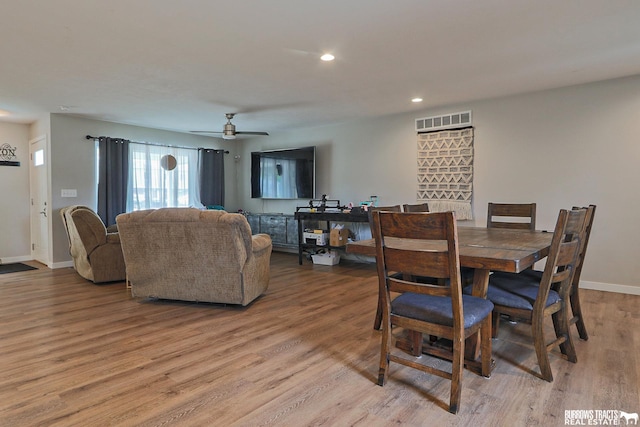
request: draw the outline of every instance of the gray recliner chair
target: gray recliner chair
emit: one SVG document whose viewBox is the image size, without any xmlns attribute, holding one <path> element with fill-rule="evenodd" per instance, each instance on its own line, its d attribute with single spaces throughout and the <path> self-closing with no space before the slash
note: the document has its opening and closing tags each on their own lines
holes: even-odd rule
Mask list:
<svg viewBox="0 0 640 427">
<path fill-rule="evenodd" d="M 252 235 L 247 219 L 243 215 L 219 210 L 200 210 L 193 208 L 160 208 L 162 209 L 137 211 L 118 215 L 116 219 L 121 239 L 133 296 L 166 299 L 232 304 L 246 306 L 266 291 L 269 283 L 272 242 L 268 234 Z"/>
<path fill-rule="evenodd" d="M 95 283 L 124 281 L 126 277 L 126 271 L 119 234 L 115 232 L 108 232 L 99 216 L 91 209 L 85 206 L 74 205 L 59 210 L 61 215 L 69 241 L 69 251 L 73 260 L 74 268 L 80 276 Z"/>
</svg>

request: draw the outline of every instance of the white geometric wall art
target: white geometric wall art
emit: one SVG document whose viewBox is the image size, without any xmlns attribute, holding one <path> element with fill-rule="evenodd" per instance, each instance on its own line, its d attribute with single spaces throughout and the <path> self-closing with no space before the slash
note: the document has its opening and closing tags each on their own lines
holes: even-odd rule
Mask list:
<svg viewBox="0 0 640 427">
<path fill-rule="evenodd" d="M 418 134 L 417 147 L 418 177 L 417 202 L 428 202 L 430 212 L 439 212 L 452 210 L 456 212 L 456 218 L 461 220 L 472 219 L 473 163 L 474 150 L 473 143 L 474 136 L 473 127 L 454 130 L 447 130 Z"/>
</svg>

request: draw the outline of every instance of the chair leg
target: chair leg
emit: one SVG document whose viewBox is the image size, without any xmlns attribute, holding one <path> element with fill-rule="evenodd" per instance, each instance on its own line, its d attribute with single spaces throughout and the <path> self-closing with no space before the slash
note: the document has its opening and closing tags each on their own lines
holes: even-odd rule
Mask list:
<svg viewBox="0 0 640 427">
<path fill-rule="evenodd" d="M 552 316 L 556 337 L 558 338 L 565 337 L 564 341 L 560 343 L 559 348 L 560 346 L 561 353 L 565 355 L 570 362 L 575 363 L 577 362 L 577 356 L 570 331 L 569 309 L 565 304 L 563 309 L 551 315 Z"/>
<path fill-rule="evenodd" d="M 422 347 L 423 335 L 421 332 L 410 330 L 409 333 L 409 338 L 411 345 L 411 353 L 413 356 L 418 357 L 422 355 Z"/>
<path fill-rule="evenodd" d="M 553 377 L 545 341 L 543 329 L 543 324 L 544 316 L 534 315 L 532 319 L 532 334 L 539 367 L 540 367 L 541 375 L 543 379 L 549 382 L 553 382 Z"/>
<path fill-rule="evenodd" d="M 383 387 L 386 382 L 388 375 L 388 371 L 390 360 L 390 350 L 392 342 L 391 331 L 390 325 L 386 324 L 383 328 L 382 332 L 381 345 L 381 351 L 378 378 L 377 384 Z"/>
<path fill-rule="evenodd" d="M 578 288 L 576 287 L 570 298 L 571 307 L 575 322 L 580 338 L 586 341 L 589 338 L 588 335 L 581 310 L 581 308 Z"/>
<path fill-rule="evenodd" d="M 382 317 L 382 299 L 380 295 L 379 294 L 377 305 L 377 309 L 374 322 L 374 330 L 379 330 L 381 329 Z"/>
<path fill-rule="evenodd" d="M 450 394 L 450 400 L 449 411 L 453 414 L 457 413 L 460 405 L 462 382 L 462 376 L 464 364 L 464 339 L 461 337 L 454 337 L 453 342 L 452 367 L 451 389 Z"/>
<path fill-rule="evenodd" d="M 491 314 L 483 321 L 480 332 L 481 338 L 481 375 L 488 378 L 491 374 L 492 346 L 492 332 L 491 327 L 492 323 Z"/>
</svg>

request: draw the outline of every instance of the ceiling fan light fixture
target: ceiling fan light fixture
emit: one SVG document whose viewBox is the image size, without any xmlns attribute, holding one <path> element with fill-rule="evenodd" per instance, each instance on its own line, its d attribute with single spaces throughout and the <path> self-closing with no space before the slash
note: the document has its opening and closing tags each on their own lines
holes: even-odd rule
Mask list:
<svg viewBox="0 0 640 427">
<path fill-rule="evenodd" d="M 230 122 L 231 118 L 233 118 L 232 114 L 230 118 L 228 114 L 227 116 L 228 122 L 224 125 L 223 130 L 223 139 L 235 139 L 236 135 L 236 129 L 235 125 Z"/>
<path fill-rule="evenodd" d="M 260 132 L 252 131 L 237 132 L 236 127 L 231 121 L 235 115 L 235 113 L 226 113 L 227 123 L 223 127 L 223 132 L 207 131 L 189 131 L 193 133 L 204 134 L 220 134 L 223 139 L 228 140 L 232 140 L 236 139 L 236 134 L 251 135 L 262 135 L 266 136 L 270 135 L 267 132 L 261 131 Z"/>
<path fill-rule="evenodd" d="M 329 53 L 324 53 L 320 58 L 321 60 L 327 62 L 332 61 L 336 58 L 335 57 L 333 54 Z"/>
</svg>

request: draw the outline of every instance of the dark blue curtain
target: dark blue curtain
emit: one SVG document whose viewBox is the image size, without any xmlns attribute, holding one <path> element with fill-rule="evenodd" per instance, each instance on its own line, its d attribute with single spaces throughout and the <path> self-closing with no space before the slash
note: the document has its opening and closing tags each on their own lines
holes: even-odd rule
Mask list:
<svg viewBox="0 0 640 427">
<path fill-rule="evenodd" d="M 129 145 L 130 141 L 126 140 L 106 137 L 99 137 L 99 169 L 98 192 L 98 214 L 107 227 L 116 223 L 115 219 L 118 214 L 126 212 L 126 207 L 129 161 Z"/>
<path fill-rule="evenodd" d="M 203 205 L 208 207 L 211 206 L 224 207 L 225 195 L 224 164 L 224 150 L 206 149 L 198 149 L 198 154 L 200 189 L 200 198 Z"/>
</svg>

